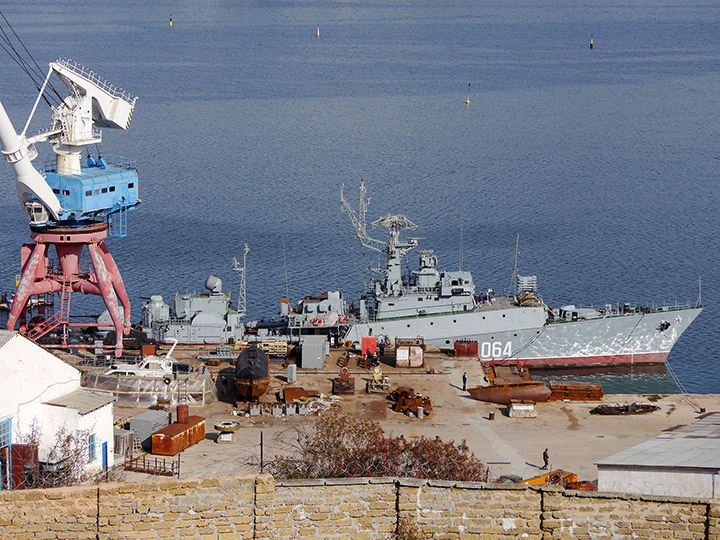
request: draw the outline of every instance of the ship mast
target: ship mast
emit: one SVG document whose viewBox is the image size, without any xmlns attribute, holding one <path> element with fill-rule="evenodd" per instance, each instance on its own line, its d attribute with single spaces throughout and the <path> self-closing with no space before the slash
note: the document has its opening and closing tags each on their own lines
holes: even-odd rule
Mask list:
<svg viewBox="0 0 720 540">
<path fill-rule="evenodd" d="M 366 228 L 366 217 L 367 209 L 370 199 L 365 200 L 366 191 L 363 180 L 361 179 L 359 217 L 354 211 L 344 197 L 344 183 L 341 187 L 341 202 L 343 208 L 350 218 L 357 236 L 365 247 L 380 252 L 386 253 L 386 267 L 380 270 L 386 276 L 383 283 L 375 281 L 376 295 L 382 295 L 397 296 L 401 294 L 403 286 L 401 268 L 402 257 L 417 246 L 419 239 L 412 238 L 407 241 L 400 240 L 400 230 L 416 230 L 418 226 L 402 214 L 388 214 L 371 223 L 372 227 L 382 227 L 389 231 L 389 242 L 383 242 L 368 236 Z"/>
<path fill-rule="evenodd" d="M 246 287 L 246 260 L 249 249 L 248 243 L 244 245 L 243 263 L 241 267 L 236 258 L 233 258 L 233 269 L 241 278 L 241 282 L 238 297 L 238 312 L 240 316 L 244 316 L 246 313 L 247 304 Z"/>
</svg>

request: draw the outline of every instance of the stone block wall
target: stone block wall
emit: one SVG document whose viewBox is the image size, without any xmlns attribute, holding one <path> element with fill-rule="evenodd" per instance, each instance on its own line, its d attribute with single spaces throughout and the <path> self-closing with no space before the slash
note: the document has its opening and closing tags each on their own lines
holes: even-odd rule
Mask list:
<svg viewBox="0 0 720 540">
<path fill-rule="evenodd" d="M 107 484 L 54 489 L 0 492 L 0 537 L 21 540 L 61 539 L 73 540 L 160 539 L 164 538 L 221 540 L 302 538 L 306 540 L 335 539 L 375 540 L 392 538 L 399 522 L 414 523 L 435 539 L 480 540 L 519 538 L 531 540 L 675 539 L 720 540 L 720 501 L 712 500 L 565 491 L 561 488 L 393 479 L 339 479 L 276 482 L 269 474 L 249 477 L 201 480 L 176 480 Z"/>
</svg>

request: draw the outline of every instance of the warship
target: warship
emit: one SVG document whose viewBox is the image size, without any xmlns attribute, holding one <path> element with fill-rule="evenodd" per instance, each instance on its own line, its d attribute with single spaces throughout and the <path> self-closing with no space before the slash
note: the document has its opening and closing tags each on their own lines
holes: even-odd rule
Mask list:
<svg viewBox="0 0 720 540">
<path fill-rule="evenodd" d="M 367 198 L 364 182 L 361 182 L 359 212 L 355 213 L 341 192 L 341 202 L 353 225 L 356 235 L 364 246 L 385 254 L 385 264 L 357 305 L 347 305 L 340 292 L 329 292 L 319 297 L 307 297 L 294 308 L 282 306 L 288 314 L 288 332 L 293 333 L 325 333 L 356 345 L 362 342 L 363 337 L 374 336 L 390 344 L 397 338 L 423 337 L 425 343 L 441 347 L 453 347 L 456 340 L 476 340 L 479 360 L 522 364 L 531 367 L 566 367 L 664 363 L 674 344 L 702 310 L 701 305 L 638 306 L 627 303 L 615 306 L 607 304 L 599 308 L 584 308 L 568 305 L 552 310 L 539 295 L 536 276 L 524 276 L 514 275 L 515 291 L 504 296 L 496 296 L 492 288 L 477 293 L 471 272 L 465 271 L 440 271 L 436 268 L 438 260 L 431 250 L 418 250 L 419 268 L 404 277 L 401 270 L 403 258 L 419 244 L 417 238 L 401 239 L 401 231 L 418 228 L 405 215 L 385 215 L 371 224 L 388 230 L 389 240 L 381 241 L 369 236 L 366 229 Z"/>
<path fill-rule="evenodd" d="M 246 244 L 242 266 L 233 258 L 233 270 L 241 276 L 241 282 L 237 306 L 233 305 L 230 293 L 223 292 L 221 279 L 212 275 L 207 278 L 204 286 L 210 293 L 176 293 L 172 310 L 163 300 L 162 295 L 152 295 L 149 301 L 143 304 L 141 329 L 151 339 L 163 344 L 176 342 L 185 345 L 224 344 L 241 343 L 245 335 L 245 327 L 242 320 L 246 312 L 245 276 L 246 260 L 249 248 Z"/>
</svg>

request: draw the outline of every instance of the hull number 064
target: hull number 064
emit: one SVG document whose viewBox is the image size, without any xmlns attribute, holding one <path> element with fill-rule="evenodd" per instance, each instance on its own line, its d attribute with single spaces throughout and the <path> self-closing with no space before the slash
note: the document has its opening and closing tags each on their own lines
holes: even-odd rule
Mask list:
<svg viewBox="0 0 720 540">
<path fill-rule="evenodd" d="M 480 356 L 483 358 L 509 357 L 512 353 L 512 342 L 482 342 L 480 349 Z"/>
</svg>

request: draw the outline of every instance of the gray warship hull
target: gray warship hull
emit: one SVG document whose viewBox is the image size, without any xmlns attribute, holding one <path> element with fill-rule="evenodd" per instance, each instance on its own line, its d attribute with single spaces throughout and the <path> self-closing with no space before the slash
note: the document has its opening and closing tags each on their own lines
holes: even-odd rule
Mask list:
<svg viewBox="0 0 720 540">
<path fill-rule="evenodd" d="M 702 308 L 660 308 L 652 312 L 619 313 L 598 318 L 571 320 L 548 320 L 546 307 L 515 307 L 508 298 L 495 299 L 500 306 L 487 310 L 479 308 L 471 312 L 401 318 L 390 320 L 353 322 L 346 327 L 343 339 L 359 343 L 363 336 L 378 336 L 392 341 L 396 338 L 423 337 L 426 343 L 440 347 L 452 347 L 456 340 L 476 340 L 478 344 L 478 356 L 480 360 L 512 363 L 521 362 L 528 366 L 551 367 L 604 366 L 635 364 L 663 363 L 677 340 L 700 313 Z"/>
</svg>

